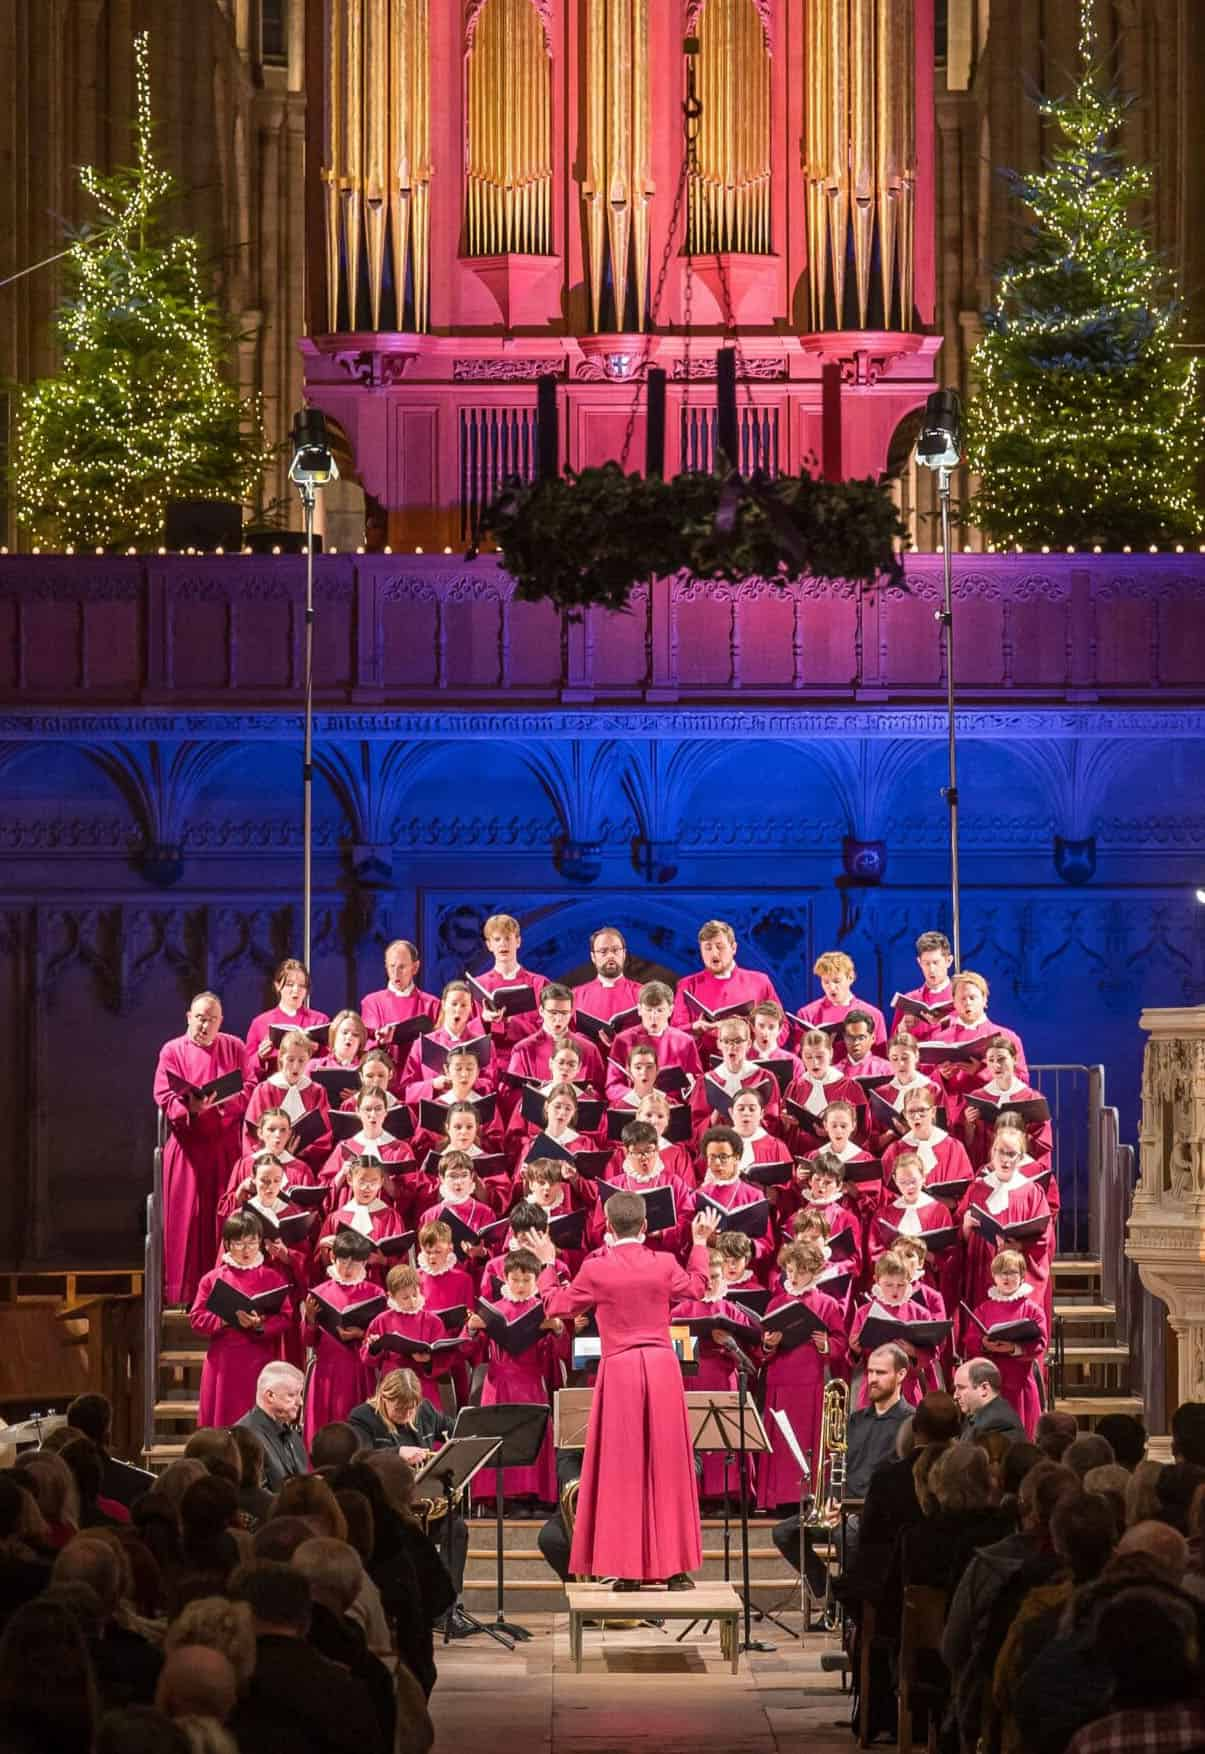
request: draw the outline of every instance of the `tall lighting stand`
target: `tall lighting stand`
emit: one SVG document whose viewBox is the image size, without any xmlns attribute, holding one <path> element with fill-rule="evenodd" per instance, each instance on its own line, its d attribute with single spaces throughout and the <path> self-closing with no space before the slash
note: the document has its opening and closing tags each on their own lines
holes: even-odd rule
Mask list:
<svg viewBox="0 0 1205 1754">
<path fill-rule="evenodd" d="M 943 564 L 943 608 L 935 614 L 943 629 L 946 680 L 948 779 L 942 793 L 948 808 L 950 856 L 952 946 L 955 970 L 961 968 L 961 916 L 958 814 L 959 805 L 956 740 L 950 482 L 952 470 L 958 466 L 961 453 L 962 413 L 958 392 L 947 389 L 934 392 L 927 400 L 916 454 L 918 462 L 936 473 L 940 512 Z"/>
<path fill-rule="evenodd" d="M 304 686 L 303 821 L 303 939 L 302 960 L 308 971 L 311 966 L 312 899 L 313 756 L 314 524 L 317 490 L 338 479 L 338 470 L 330 447 L 323 414 L 315 408 L 305 408 L 294 415 L 292 435 L 294 453 L 288 476 L 298 488 L 304 515 L 306 543 L 306 571 L 304 637 Z"/>
</svg>

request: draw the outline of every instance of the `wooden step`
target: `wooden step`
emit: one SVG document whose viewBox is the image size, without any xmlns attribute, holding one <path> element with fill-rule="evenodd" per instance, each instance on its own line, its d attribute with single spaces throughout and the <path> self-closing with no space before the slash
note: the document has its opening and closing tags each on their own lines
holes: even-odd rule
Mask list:
<svg viewBox="0 0 1205 1754">
<path fill-rule="evenodd" d="M 162 1349 L 159 1356 L 160 1367 L 186 1368 L 203 1366 L 208 1353 L 202 1349 Z"/>
<path fill-rule="evenodd" d="M 154 1405 L 154 1417 L 157 1422 L 162 1421 L 177 1423 L 183 1420 L 195 1425 L 199 1411 L 199 1397 L 159 1400 Z"/>
<path fill-rule="evenodd" d="M 1053 1314 L 1067 1321 L 1078 1321 L 1104 1322 L 1116 1320 L 1116 1306 L 1105 1303 L 1079 1303 L 1063 1301 L 1056 1301 L 1053 1306 Z"/>
<path fill-rule="evenodd" d="M 1055 1403 L 1055 1410 L 1069 1413 L 1078 1418 L 1096 1418 L 1115 1413 L 1141 1416 L 1145 1408 L 1141 1397 L 1128 1394 L 1106 1394 L 1074 1394 L 1061 1397 Z"/>
<path fill-rule="evenodd" d="M 1057 1257 L 1053 1264 L 1053 1271 L 1056 1277 L 1070 1278 L 1099 1277 L 1103 1269 L 1103 1263 L 1099 1258 L 1081 1257 Z"/>
<path fill-rule="evenodd" d="M 1130 1361 L 1130 1351 L 1127 1345 L 1102 1342 L 1073 1342 L 1063 1344 L 1063 1355 L 1065 1362 L 1089 1365 L 1127 1365 Z"/>
<path fill-rule="evenodd" d="M 158 1441 L 143 1453 L 148 1466 L 153 1469 L 163 1469 L 175 1460 L 184 1456 L 185 1442 L 174 1443 L 162 1441 Z"/>
</svg>

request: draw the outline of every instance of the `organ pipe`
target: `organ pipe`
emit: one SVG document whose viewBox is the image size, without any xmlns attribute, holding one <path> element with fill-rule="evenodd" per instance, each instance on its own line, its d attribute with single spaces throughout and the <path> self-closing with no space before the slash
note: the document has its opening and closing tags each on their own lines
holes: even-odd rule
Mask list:
<svg viewBox="0 0 1205 1754">
<path fill-rule="evenodd" d="M 763 21 L 753 0 L 705 0 L 695 15 L 699 46 L 696 75 L 702 108 L 697 149 L 697 166 L 689 192 L 688 235 L 690 249 L 698 253 L 734 253 L 769 254 L 771 249 L 771 62 Z"/>
<path fill-rule="evenodd" d="M 552 251 L 551 62 L 543 26 L 531 0 L 486 0 L 478 12 L 467 55 L 466 80 L 467 141 L 465 225 L 467 255 L 479 257 L 508 253 L 548 254 Z"/>
</svg>

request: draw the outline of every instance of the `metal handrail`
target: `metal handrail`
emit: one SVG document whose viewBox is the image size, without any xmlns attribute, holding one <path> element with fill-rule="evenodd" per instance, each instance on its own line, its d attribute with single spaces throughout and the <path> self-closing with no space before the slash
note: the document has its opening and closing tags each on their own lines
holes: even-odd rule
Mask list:
<svg viewBox="0 0 1205 1754">
<path fill-rule="evenodd" d="M 146 1234 L 144 1247 L 143 1442 L 144 1454 L 148 1454 L 154 1443 L 155 1429 L 154 1409 L 158 1396 L 159 1361 L 161 1341 L 163 1285 L 163 1153 L 167 1133 L 166 1118 L 162 1110 L 157 1110 L 156 1144 L 153 1156 L 153 1182 L 146 1206 Z"/>
</svg>

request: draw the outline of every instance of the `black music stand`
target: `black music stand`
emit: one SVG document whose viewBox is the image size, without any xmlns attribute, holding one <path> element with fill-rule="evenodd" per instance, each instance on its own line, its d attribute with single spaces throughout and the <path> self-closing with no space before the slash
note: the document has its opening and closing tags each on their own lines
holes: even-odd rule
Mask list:
<svg viewBox="0 0 1205 1754">
<path fill-rule="evenodd" d="M 446 1568 L 452 1575 L 452 1520 L 455 1503 L 481 1468 L 488 1464 L 501 1445 L 497 1438 L 450 1438 L 415 1474 L 415 1488 L 429 1481 L 437 1484 L 445 1502 L 444 1525 L 441 1542 L 442 1554 Z M 486 1633 L 509 1650 L 514 1648 L 513 1641 L 468 1613 L 459 1599 L 444 1619 L 444 1643 L 450 1642 L 453 1617 L 470 1629 L 465 1636 L 478 1632 Z"/>
<path fill-rule="evenodd" d="M 737 1458 L 739 1467 L 740 1519 L 742 1542 L 742 1590 L 744 1613 L 744 1638 L 741 1648 L 747 1652 L 767 1652 L 776 1648 L 752 1638 L 752 1612 L 749 1549 L 749 1508 L 748 1459 L 751 1453 L 763 1453 L 772 1448 L 756 1408 L 748 1399 L 746 1361 L 734 1354 L 732 1361 L 738 1374 L 738 1389 L 712 1391 L 706 1398 L 706 1405 L 695 1425 L 693 1440 L 697 1448 L 702 1438 L 705 1449 L 722 1451 Z M 705 1397 L 700 1393 L 692 1398 L 698 1410 Z M 691 1622 L 681 1636 L 685 1637 L 695 1622 Z M 758 1610 L 758 1619 L 766 1617 L 763 1611 Z"/>
<path fill-rule="evenodd" d="M 482 1625 L 482 1631 L 495 1630 L 515 1642 L 525 1642 L 533 1636 L 530 1630 L 506 1620 L 503 1611 L 504 1577 L 503 1470 L 509 1467 L 531 1467 L 538 1459 L 550 1417 L 548 1405 L 541 1404 L 501 1404 L 463 1408 L 457 1416 L 452 1438 L 490 1438 L 499 1444 L 491 1460 L 494 1475 L 496 1508 L 496 1612 L 492 1628 Z"/>
</svg>

